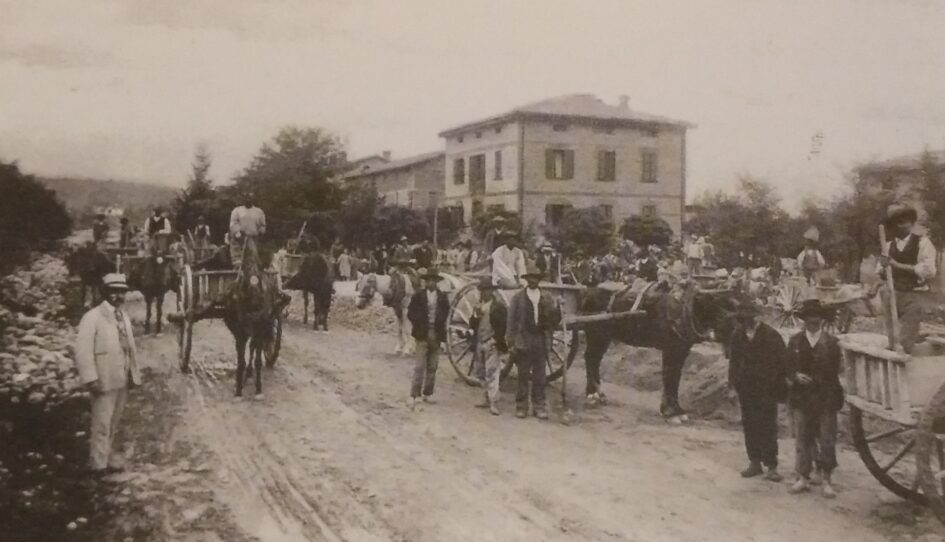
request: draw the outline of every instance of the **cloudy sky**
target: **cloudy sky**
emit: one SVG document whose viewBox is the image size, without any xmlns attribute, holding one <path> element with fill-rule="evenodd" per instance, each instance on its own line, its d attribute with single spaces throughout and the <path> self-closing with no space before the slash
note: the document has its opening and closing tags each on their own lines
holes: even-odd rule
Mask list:
<svg viewBox="0 0 945 542">
<path fill-rule="evenodd" d="M 0 159 L 17 161 L 30 172 L 184 184 L 195 145 L 206 144 L 214 155 L 214 176 L 223 182 L 244 166 L 261 143 L 285 124 L 323 126 L 347 137 L 352 157 L 390 149 L 397 157 L 440 148 L 437 132 L 447 127 L 546 97 L 577 92 L 593 93 L 610 103 L 627 93 L 634 109 L 695 122 L 689 141 L 690 192 L 731 187 L 742 172 L 769 179 L 792 204 L 809 195 L 826 196 L 841 186 L 843 173 L 857 162 L 945 146 L 945 3 L 929 0 L 674 1 L 456 0 L 254 0 L 0 0 Z"/>
</svg>

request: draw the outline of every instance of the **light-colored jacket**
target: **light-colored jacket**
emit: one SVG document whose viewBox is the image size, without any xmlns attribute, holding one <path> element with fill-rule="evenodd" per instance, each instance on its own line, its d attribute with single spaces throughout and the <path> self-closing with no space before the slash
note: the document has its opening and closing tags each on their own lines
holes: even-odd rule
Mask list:
<svg viewBox="0 0 945 542">
<path fill-rule="evenodd" d="M 121 345 L 114 307 L 104 300 L 100 305 L 88 311 L 81 320 L 78 329 L 75 352 L 75 361 L 81 382 L 85 384 L 98 380 L 105 391 L 126 387 L 130 375 L 131 381 L 136 385 L 140 384 L 140 372 L 136 358 L 136 349 L 131 322 L 125 312 L 124 323 L 130 347 L 130 354 L 127 360 Z"/>
<path fill-rule="evenodd" d="M 265 234 L 266 230 L 266 221 L 264 212 L 258 207 L 254 206 L 250 208 L 242 205 L 233 209 L 230 219 L 229 232 L 233 238 L 237 232 L 249 236 L 256 236 Z"/>
</svg>

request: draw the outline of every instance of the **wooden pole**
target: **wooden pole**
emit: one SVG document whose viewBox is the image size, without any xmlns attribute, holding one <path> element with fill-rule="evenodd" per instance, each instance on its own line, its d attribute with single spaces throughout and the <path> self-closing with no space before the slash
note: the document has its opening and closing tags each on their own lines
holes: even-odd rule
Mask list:
<svg viewBox="0 0 945 542">
<path fill-rule="evenodd" d="M 901 345 L 899 344 L 898 315 L 896 300 L 896 295 L 892 273 L 892 266 L 887 264 L 885 271 L 886 277 L 886 283 L 888 290 L 888 311 L 887 316 L 889 325 L 887 331 L 889 349 L 894 351 L 901 352 Z M 888 258 L 889 254 L 889 246 L 884 225 L 879 225 L 879 231 L 882 253 L 884 257 Z"/>
<path fill-rule="evenodd" d="M 297 251 L 303 235 L 307 225 L 307 221 L 305 221 L 300 229 L 300 231 L 297 237 L 296 243 L 292 253 L 295 254 Z"/>
</svg>

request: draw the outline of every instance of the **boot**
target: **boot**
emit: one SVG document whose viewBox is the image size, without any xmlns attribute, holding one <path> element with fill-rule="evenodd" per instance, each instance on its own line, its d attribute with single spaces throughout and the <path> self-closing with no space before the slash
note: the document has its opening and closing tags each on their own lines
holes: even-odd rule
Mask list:
<svg viewBox="0 0 945 542">
<path fill-rule="evenodd" d="M 585 408 L 593 408 L 599 406 L 600 402 L 600 398 L 598 394 L 594 393 L 587 395 L 585 402 Z"/>
<path fill-rule="evenodd" d="M 749 478 L 757 476 L 763 474 L 763 470 L 760 463 L 761 462 L 751 461 L 748 467 L 740 473 L 743 478 Z"/>
<path fill-rule="evenodd" d="M 515 416 L 518 418 L 522 419 L 527 418 L 528 414 L 528 412 L 527 407 L 522 406 L 518 406 L 516 407 Z"/>
<path fill-rule="evenodd" d="M 809 481 L 811 486 L 817 486 L 821 485 L 823 480 L 823 476 L 822 471 L 817 467 L 812 474 Z"/>
<path fill-rule="evenodd" d="M 788 491 L 792 494 L 797 494 L 809 491 L 810 487 L 810 483 L 808 479 L 801 476 L 800 475 Z"/>
<path fill-rule="evenodd" d="M 770 467 L 767 471 L 765 475 L 765 479 L 772 482 L 781 482 L 783 479 L 782 475 L 778 474 L 777 467 Z"/>
<path fill-rule="evenodd" d="M 489 410 L 492 415 L 496 416 L 500 415 L 500 412 L 496 404 L 496 403 L 493 402 L 489 404 Z"/>
</svg>

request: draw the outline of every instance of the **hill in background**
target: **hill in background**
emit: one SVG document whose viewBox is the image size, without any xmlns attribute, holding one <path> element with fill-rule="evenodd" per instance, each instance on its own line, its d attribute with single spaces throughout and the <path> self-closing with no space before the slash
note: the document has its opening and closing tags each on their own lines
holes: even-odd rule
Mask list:
<svg viewBox="0 0 945 542">
<path fill-rule="evenodd" d="M 40 178 L 40 182 L 55 191 L 75 220 L 75 229 L 89 227 L 98 209 L 115 208 L 123 210 L 133 225 L 141 225 L 155 205 L 168 206 L 175 196 L 178 189 L 164 186 L 124 181 L 58 177 L 52 178 Z M 117 224 L 118 218 L 109 218 L 110 222 Z"/>
</svg>

